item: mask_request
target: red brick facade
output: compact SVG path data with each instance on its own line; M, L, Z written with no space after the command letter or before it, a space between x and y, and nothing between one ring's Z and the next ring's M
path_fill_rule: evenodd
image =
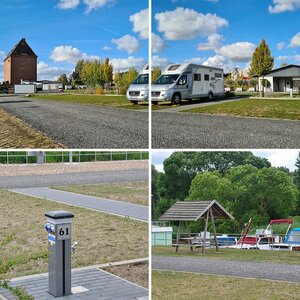
M27 43L25 39L22 39L11 51L5 59L4 62L4 80L12 84L19 84L22 80L37 81L37 57L36 55Z

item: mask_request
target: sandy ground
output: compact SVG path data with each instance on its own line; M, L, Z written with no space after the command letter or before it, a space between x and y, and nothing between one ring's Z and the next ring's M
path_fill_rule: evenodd
M56 143L50 139L45 135L39 131L35 130L14 116L6 112L0 107L0 148L39 148L48 149L59 148L63 148L63 145Z
M105 171L131 170L138 169L148 169L148 160L142 160L140 161L123 161L101 162L96 162L74 163L53 163L37 165L38 164L7 165L0 165L1 176L15 176L38 175L58 174L75 173L81 173Z

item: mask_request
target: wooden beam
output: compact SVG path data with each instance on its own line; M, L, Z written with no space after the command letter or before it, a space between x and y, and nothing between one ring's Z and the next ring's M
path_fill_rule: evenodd
M212 209L210 209L210 213L213 230L215 243L217 253L218 251L218 246L216 234L216 229L214 219L213 213Z
M188 235L188 238L192 238L191 237L190 227L187 220L186 222L187 231ZM190 245L190 250L193 251L192 241L190 240L188 240L188 242Z
M206 236L207 232L208 222L209 212L207 212L205 222L205 227L203 241L202 254L204 253L204 249L206 241Z
M178 247L179 243L180 237L181 221L179 221L179 223L177 235L177 241L176 252L178 252L178 249L179 245Z

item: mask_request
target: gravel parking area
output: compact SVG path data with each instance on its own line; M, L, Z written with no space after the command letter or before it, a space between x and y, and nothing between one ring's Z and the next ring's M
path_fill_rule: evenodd
M51 139L58 142L69 148L77 149L81 148L114 149L119 149L123 148L134 149L139 148L144 149L148 148L148 112L140 111L136 111L91 105L64 103L57 101L52 101L32 99L25 99L21 97L6 97L0 100L0 106L10 113L28 124L33 128L42 132Z
M242 149L281 148L300 148L300 121L277 120L239 117L215 116L211 115L187 113L174 113L161 111L152 113L152 144L153 148L180 149L185 148L210 149L234 149L238 148Z
M218 259L216 260L204 258L182 258L162 256L152 256L152 268L154 269L169 270L210 274L227 275L248 278L259 278L283 281L292 282L300 282L300 269L298 265L294 265L281 263L270 263L223 260Z

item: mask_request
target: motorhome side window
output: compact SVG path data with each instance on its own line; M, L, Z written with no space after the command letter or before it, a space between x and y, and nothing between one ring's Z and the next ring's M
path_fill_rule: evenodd
M194 74L194 81L201 81L201 74Z
M204 80L207 81L209 81L209 75L207 74L204 75Z
M215 73L215 77L218 78L222 78L222 74L220 73Z
M178 85L185 85L187 82L187 75L182 75L179 80L178 83Z

